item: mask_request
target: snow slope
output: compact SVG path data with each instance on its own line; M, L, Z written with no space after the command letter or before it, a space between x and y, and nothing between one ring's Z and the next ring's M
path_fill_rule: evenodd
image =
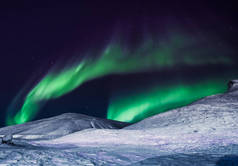
M159 114L127 127L121 130L110 130L106 129L98 130L86 130L67 135L50 141L41 141L36 143L51 145L60 144L72 144L76 146L87 145L101 145L105 146L114 144L117 145L132 145L136 146L143 145L164 146L162 148L168 151L175 151L183 152L188 150L205 149L215 145L223 145L238 144L238 91L231 90L224 94L215 95L204 98L190 105ZM237 86L237 82L231 87Z
M15 141L15 145L0 145L0 164L17 165L113 165L134 165L139 166L144 165L153 166L151 165L191 166L227 166L231 165L238 166L238 81L233 81L229 83L229 89L227 93L210 96L202 99L187 106L183 107L159 114L123 128L124 129L98 129L90 127L87 129L80 131L65 133L58 129L61 136L53 139L49 138L42 140L26 139L23 140L19 139ZM0 129L2 134L8 133L7 130ZM16 131L13 125L12 130ZM47 125L52 125L55 123L50 123ZM49 134L44 131L45 135ZM43 132L38 133L43 135Z
M11 134L16 138L38 138L45 139L54 138L62 136L78 131L91 128L102 129L118 129L126 126L130 124L131 123L127 123L110 120L92 117L85 115L73 113L66 113L61 115L49 118L39 120L22 124L12 126L8 126L0 129L0 135L6 135Z

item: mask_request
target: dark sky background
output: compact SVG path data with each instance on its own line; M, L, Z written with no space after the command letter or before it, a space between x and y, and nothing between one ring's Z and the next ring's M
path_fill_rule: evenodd
M83 52L96 47L102 47L111 40L113 36L118 33L129 36L127 39L132 46L140 40L145 32L160 33L165 25L179 24L192 31L200 30L217 35L235 49L237 46L238 28L237 24L238 12L234 1L209 1L204 0L194 1L173 1L169 0L165 1L139 1L131 1L113 0L109 1L101 0L58 1L15 1L0 2L0 70L1 74L0 89L0 126L3 126L6 115L6 109L17 94L32 78L37 79L41 78L49 68L55 64L60 58L69 59L77 52ZM138 75L134 75L117 77L111 76L95 80L83 85L76 90L62 98L49 102L36 119L60 114L64 112L76 112L105 118L110 91L110 87L118 87L110 84L115 83L125 86L127 82L121 80L128 80L132 83L134 79L143 79L144 75ZM147 77L154 76L151 72ZM82 104L78 104L79 99Z

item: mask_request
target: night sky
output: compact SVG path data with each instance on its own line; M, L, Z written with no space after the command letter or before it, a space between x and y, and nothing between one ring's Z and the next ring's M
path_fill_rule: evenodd
M41 1L37 2L31 1L9 1L0 3L0 69L1 75L0 98L0 126L6 125L7 117L12 119L8 124L23 123L12 120L19 111L26 101L27 96L31 103L26 106L33 108L32 104L37 100L37 112L29 116L26 121L59 115L65 112L73 112L117 120L134 122L155 114L166 110L188 104L204 96L225 91L227 80L238 78L238 62L237 51L238 27L237 22L238 14L235 3L231 1L218 2L208 1L141 1L93 1L87 0L75 2L65 1ZM66 85L49 94L49 83L55 88L54 80L59 77L57 83L72 77ZM40 95L36 95L40 88L35 88L44 79L49 80ZM70 75L71 70L75 70L84 62L82 72ZM81 75L85 75L82 83L74 84ZM67 76L61 78L62 74Z

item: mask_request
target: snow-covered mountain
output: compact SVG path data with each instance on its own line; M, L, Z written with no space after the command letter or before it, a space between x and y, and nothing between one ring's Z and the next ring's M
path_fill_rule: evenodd
M26 123L12 126L8 126L0 129L0 135L7 135L11 134L12 135L16 138L25 138L32 139L36 138L47 139L54 138L70 134L79 131L86 129L92 128L97 129L119 129L124 127L130 124L130 123L121 122L117 121L110 120L98 118L93 117L85 115L73 113L66 113L61 115L49 118L39 120Z
M80 131L76 131L73 121L69 123L62 129L59 126L64 126L64 120L58 127L57 130L60 136L41 140L35 140L30 137L23 140L17 138L15 145L0 145L0 163L8 164L23 165L138 165L172 165L191 166L196 165L201 166L211 166L238 165L238 81L231 81L227 93L206 97L189 105L150 117L135 124L130 125L122 123L119 127L127 126L122 129L110 129L113 127L104 127L104 129L98 129L94 127ZM50 135L52 132L56 135L51 129L47 131L42 129L38 134ZM1 134L5 135L9 133L6 129L0 129ZM24 125L35 124L36 129L40 123L32 122ZM16 129L11 125L11 131L21 131ZM25 132L25 135L36 134L32 132ZM61 131L66 128L69 132L65 132ZM48 123L48 125L54 125L54 123ZM87 123L91 124L91 121L82 123ZM51 118L56 119L61 116Z

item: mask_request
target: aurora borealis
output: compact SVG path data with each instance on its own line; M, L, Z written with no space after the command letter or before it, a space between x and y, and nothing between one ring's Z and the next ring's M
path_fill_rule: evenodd
M153 2L141 1L136 3L132 2L111 1L105 2L70 2L60 3L49 2L49 6L41 8L20 6L2 10L3 15L0 30L3 43L1 64L2 80L1 93L3 101L1 107L3 113L0 119L1 125L10 125L19 124L68 112L80 113L98 117L130 122L136 122L152 115L189 104L205 96L224 92L227 88L226 83L231 79L236 79L238 73L237 46L237 27L234 14L229 4L222 4L203 1L195 3L191 2ZM31 2L37 6L36 2Z
M145 118L168 110L179 107L184 106L203 97L219 93L223 93L227 90L226 83L228 81L220 80L206 80L199 83L191 84L178 84L166 86L160 86L152 88L143 92L134 92L133 94L126 96L122 96L113 100L110 104L108 112L108 118L114 120L130 122L136 122Z
M187 35L181 33L177 34L171 33L169 38L166 40L147 40L139 47L133 51L124 49L126 48L117 43L111 43L104 49L100 55L95 58L86 57L78 63L68 65L61 69L51 71L40 81L36 85L26 96L23 106L14 117L8 115L7 124L20 124L28 121L34 118L44 102L49 100L58 98L68 93L88 81L112 74L124 74L146 72L153 70L170 69L174 67L207 65L220 64L227 64L232 65L232 58L228 58L222 54L224 50L216 50L212 44L208 49L207 47L208 53L213 52L217 53L218 57L209 56L205 59L201 59L199 54L206 54L206 52L194 47L202 42L199 38L195 40ZM180 106L188 104L202 97L220 92L224 92L225 85L218 81L211 80L207 80L204 82L190 85L182 84L174 85L163 87L157 86L139 94L135 93L136 96L133 102L125 98L134 98L129 96L111 103L108 109L108 118L110 119L130 122L140 120L148 116L168 110ZM187 47L192 47L190 50L193 56L185 52L180 52ZM196 89L196 95L194 95L193 89ZM177 59L178 53L182 53Z

